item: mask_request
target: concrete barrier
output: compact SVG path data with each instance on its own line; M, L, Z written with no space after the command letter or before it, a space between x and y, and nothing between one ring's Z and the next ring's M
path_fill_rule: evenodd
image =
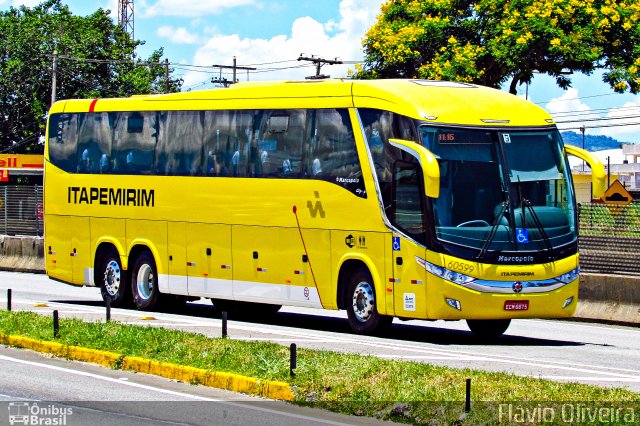
M636 325L640 325L640 277L636 276L605 274L598 274L582 273L580 279L579 300L575 317L580 319L593 320Z
M45 269L44 254L44 242L43 237L30 237L0 236L0 269L22 272L44 273Z
M579 300L575 317L579 319L612 322L624 324L640 325L640 276L582 273L579 294ZM22 237L0 236L0 270L7 270L23 272L45 273L44 254L44 242L42 237Z

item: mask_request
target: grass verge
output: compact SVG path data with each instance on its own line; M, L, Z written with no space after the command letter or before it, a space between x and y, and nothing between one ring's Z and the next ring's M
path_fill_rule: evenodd
M554 421L545 423L567 424L567 418L583 421L603 414L608 423L625 423L633 413L635 422L640 419L640 394L626 390L552 381L509 374L435 366L423 363L389 360L375 357L314 350L298 349L296 377L289 377L289 348L268 342L250 342L208 337L198 334L160 328L126 325L115 322L86 322L76 319L60 319L60 337L53 340L51 319L31 312L0 312L0 333L56 342L66 345L102 350L159 361L289 383L294 391L296 404L328 409L337 412L416 424L495 424L502 421L518 423L519 415L543 421L548 408L554 410ZM464 420L465 384L467 378L472 379L472 410Z

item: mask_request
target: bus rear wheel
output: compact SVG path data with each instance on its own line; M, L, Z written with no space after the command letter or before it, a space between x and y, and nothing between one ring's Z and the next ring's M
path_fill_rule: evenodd
M97 280L97 284L100 288L102 297L105 302L110 301L110 306L116 308L130 306L131 298L128 288L125 272L122 268L119 253L113 248L109 248L104 250L98 259L100 265L96 275Z
M137 309L142 310L152 310L158 305L161 295L158 286L158 281L156 265L153 256L148 251L144 251L137 256L131 270L131 287L134 303Z
M359 268L352 274L347 287L347 311L348 321L353 331L362 334L375 334L383 331L388 328L391 324L393 317L379 314L377 308L375 291L372 277L368 270L363 268Z
M489 339L496 338L500 336L506 331L510 324L511 320L509 319L502 319L500 320L467 320L467 324L471 331L477 336L482 338Z

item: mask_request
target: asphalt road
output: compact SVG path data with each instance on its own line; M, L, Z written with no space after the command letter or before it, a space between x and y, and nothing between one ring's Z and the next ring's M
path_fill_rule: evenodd
M344 416L320 410L298 407L280 401L269 401L227 391L168 380L158 377L119 370L113 370L95 365L48 357L32 351L0 347L0 424L35 424L80 425L125 425L129 426L146 425L260 425L264 426L333 425L373 425L384 424L374 419ZM27 423L20 422L25 415L29 417Z
M640 393L640 328L581 322L540 320L515 320L502 338L488 344L472 335L464 322L395 321L389 334L383 337L356 336L350 332L345 312L328 311L285 307L275 317L262 321L230 318L228 328L229 338L247 340L267 340L286 345L294 342L300 347L325 349L458 367L507 372L520 375L606 386L625 387ZM0 309L6 306L6 289L12 288L14 310L26 309L49 314L56 308L62 316L75 316L93 320L103 319L106 311L96 288L78 288L49 280L46 276L5 272L0 272ZM214 336L221 335L221 321L207 301L191 302L178 313L144 313L133 310L112 309L112 318L125 323L176 328ZM142 320L149 314L154 320ZM48 306L36 307L39 302Z

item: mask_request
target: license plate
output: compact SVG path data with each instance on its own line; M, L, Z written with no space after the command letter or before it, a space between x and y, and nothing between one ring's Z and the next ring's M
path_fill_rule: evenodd
M529 301L527 300L520 300L516 301L505 301L504 308L504 310L509 311L524 311L528 310L529 306Z

